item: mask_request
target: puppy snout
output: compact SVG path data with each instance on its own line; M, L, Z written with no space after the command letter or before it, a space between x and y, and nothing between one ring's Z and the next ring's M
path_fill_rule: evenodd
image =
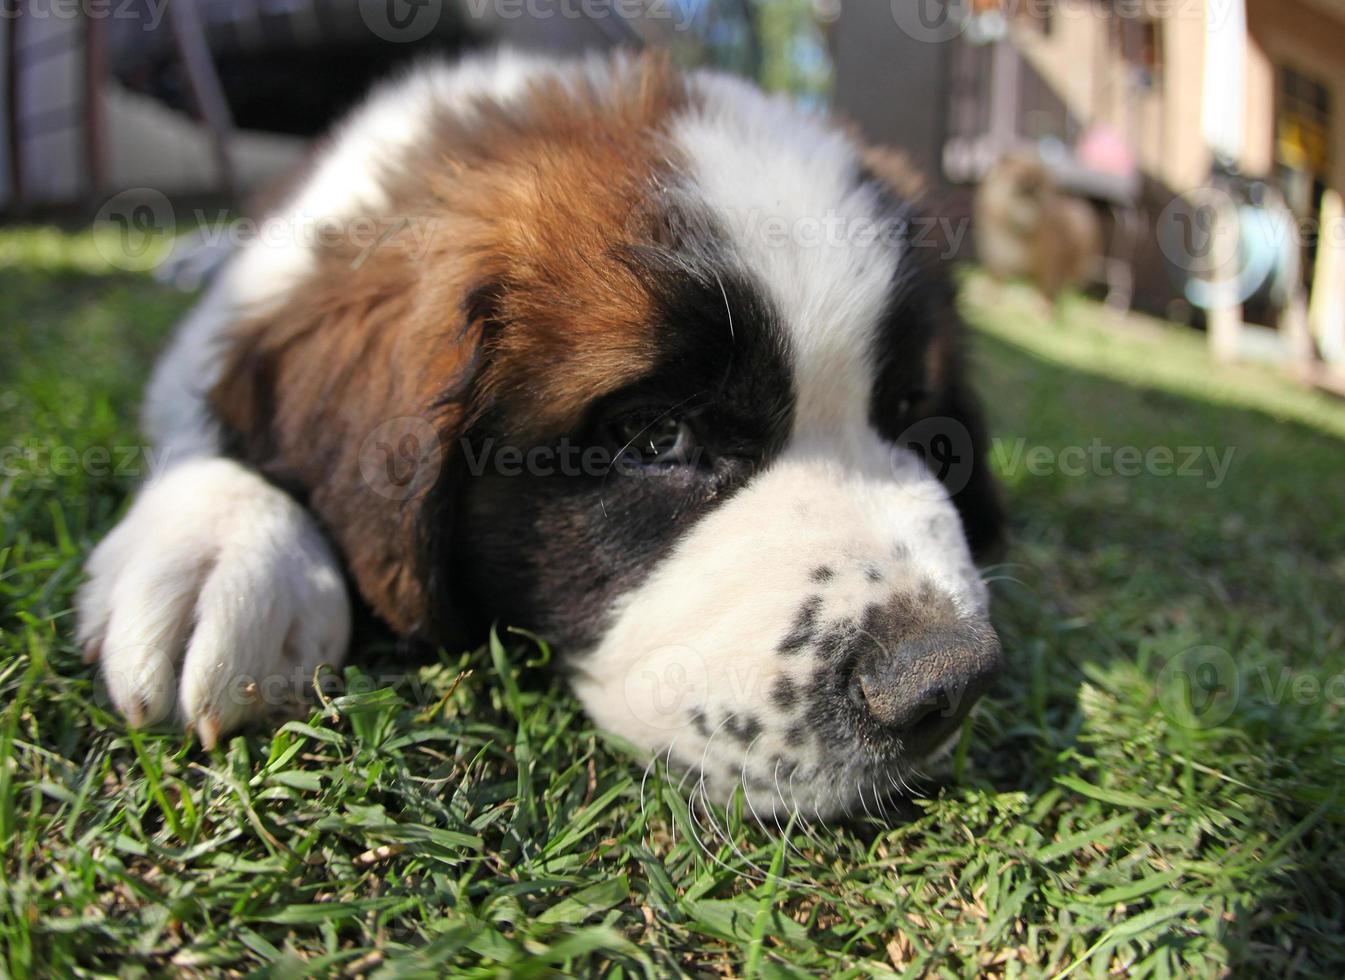
M867 643L854 672L855 695L874 720L887 732L905 742L932 743L941 740L956 728L999 673L1002 663L999 641L989 624L975 622L926 627L906 636Z

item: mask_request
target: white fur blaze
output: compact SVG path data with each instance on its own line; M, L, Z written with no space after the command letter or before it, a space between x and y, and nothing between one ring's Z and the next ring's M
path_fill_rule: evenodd
M856 744L828 744L818 739L819 682L836 673L824 649L828 631L860 622L866 609L928 588L947 600L950 616L983 619L988 597L966 545L957 513L941 486L908 451L886 447L874 436L847 456L795 447L684 537L652 576L619 603L611 626L595 649L576 659L574 689L599 725L705 779L708 797L724 802L739 784L761 815L797 809L825 816L857 804L856 786L869 793L877 763ZM809 629L799 632L800 618L809 620Z

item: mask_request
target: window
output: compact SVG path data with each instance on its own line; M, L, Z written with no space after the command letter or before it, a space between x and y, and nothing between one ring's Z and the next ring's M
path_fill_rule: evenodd
M1331 167L1332 151L1331 141L1333 102L1331 90L1318 79L1290 67L1281 66L1277 73L1276 138L1277 173L1291 207L1299 215L1316 216Z
M1281 159L1288 164L1322 176L1329 171L1332 103L1330 90L1324 83L1292 68L1282 67L1278 73L1278 148Z

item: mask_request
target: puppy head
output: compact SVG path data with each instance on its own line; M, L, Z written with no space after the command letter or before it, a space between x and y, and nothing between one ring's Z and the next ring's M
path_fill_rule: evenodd
M391 198L438 219L424 259L408 263L390 249L353 271L340 253L288 301L244 329L215 401L243 453L304 495L340 544L363 596L397 629L437 637L476 632L498 619L538 630L559 645L573 687L599 725L705 779L710 797L726 801L739 785L758 814L799 808L825 815L872 804L899 785L905 771L948 741L998 667L1000 654L971 552L995 539L1000 516L982 458L984 431L962 379L952 295L886 160L866 155L846 133L726 78L678 76L654 61L614 67L617 76L537 89L508 107L482 106L469 123L443 119L437 139L387 177ZM417 441L414 493L378 494L359 456L372 430L407 417L429 425L434 438Z

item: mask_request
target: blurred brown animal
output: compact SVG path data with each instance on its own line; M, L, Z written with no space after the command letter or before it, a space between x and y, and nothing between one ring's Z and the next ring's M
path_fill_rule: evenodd
M975 209L977 251L985 268L998 279L1028 278L1052 304L1066 287L1086 282L1101 250L1101 232L1096 214L1087 203L1060 191L1048 169L1038 160L1022 156L1005 156L989 172L979 189Z

